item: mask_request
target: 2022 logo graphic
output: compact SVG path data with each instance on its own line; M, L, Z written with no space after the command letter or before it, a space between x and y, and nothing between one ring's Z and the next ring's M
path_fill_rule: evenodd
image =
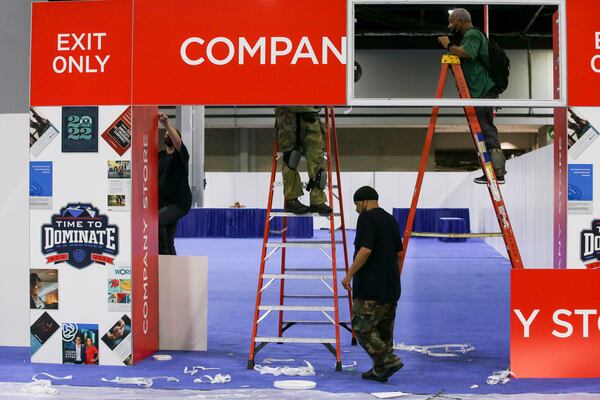
M95 262L103 264L113 264L114 258L119 252L119 238L117 225L108 225L108 216L100 214L98 209L89 203L69 203L66 207L62 208L59 214L52 216L51 223L42 226L42 253L47 256L47 263L56 263L65 262L77 268L83 268Z
M98 107L62 107L62 152L98 152Z
M92 117L85 115L80 116L76 115L72 115L68 117L68 126L67 131L69 140L92 140L92 126L93 122Z
M591 230L585 230L581 232L581 260L586 263L586 268L600 268L600 262L595 262L589 263L589 261L594 260L600 261L600 220L593 220L591 224Z

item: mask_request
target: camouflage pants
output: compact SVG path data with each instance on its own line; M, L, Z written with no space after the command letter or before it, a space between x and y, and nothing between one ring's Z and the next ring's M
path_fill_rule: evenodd
M358 342L372 359L375 373L380 374L387 368L393 365L397 365L402 360L393 353L393 334L397 303L378 304L372 300L363 300L358 298L353 300L352 325Z
M300 123L299 136L300 141L299 146L304 154L307 162L307 167L309 178L314 179L319 169L324 169L323 146L322 132L319 121L311 122L298 118ZM281 110L277 112L276 119L277 137L279 146L279 150L285 153L293 149L297 141L296 125L297 123L296 113ZM303 195L303 190L299 171L288 168L283 162L282 170L284 189L284 196L286 200L294 199ZM310 193L310 205L317 205L326 203L326 196L323 190L317 188L313 188Z

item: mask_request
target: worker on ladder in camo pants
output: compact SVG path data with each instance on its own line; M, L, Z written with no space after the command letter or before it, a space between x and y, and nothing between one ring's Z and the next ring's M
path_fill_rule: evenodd
M327 215L332 212L331 208L325 204L327 199L324 191L327 181L327 172L324 168L323 145L323 139L324 127L319 117L320 107L312 106L291 106L287 107L276 107L276 132L280 151L283 152L283 165L282 169L285 204L285 211L300 214L311 212ZM299 172L297 170L302 154L306 157L309 180L306 189L310 194L310 207L301 203L298 198L304 194Z

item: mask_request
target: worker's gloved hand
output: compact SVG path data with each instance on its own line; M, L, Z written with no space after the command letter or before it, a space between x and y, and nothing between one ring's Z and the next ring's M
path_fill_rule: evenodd
M447 49L451 42L448 36L439 36L437 40L444 49Z

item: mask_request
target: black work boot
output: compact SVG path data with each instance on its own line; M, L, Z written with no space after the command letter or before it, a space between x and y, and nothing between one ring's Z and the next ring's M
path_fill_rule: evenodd
M481 184L487 184L487 177L484 175L481 176L473 179L474 183ZM503 184L505 183L505 179L504 176L500 176L498 175L496 176L498 184Z
M294 198L296 199L285 200L284 208L285 212L290 212L296 214L304 214L309 212L310 208L299 201L298 198Z
M399 359L398 361L394 363L391 365L387 366L383 373L380 375L382 379L383 378L387 379L400 370L404 365Z
M379 382L387 382L389 378L381 376L375 373L376 372L372 369L371 369L367 371L363 373L362 372L361 378L367 380L371 380Z
M506 160L502 150L500 149L491 149L489 152L491 161L495 171L498 184L505 184L505 179L506 170L505 168ZM474 182L478 184L487 184L487 178L485 174L481 176L474 179Z
M330 207L323 203L324 204L312 205L310 207L310 212L315 213L317 213L321 215L328 215L332 213L332 209Z
M503 151L500 149L490 149L490 155L491 161L495 171L498 183L501 184L505 183L505 176L507 172L505 168L506 160Z

